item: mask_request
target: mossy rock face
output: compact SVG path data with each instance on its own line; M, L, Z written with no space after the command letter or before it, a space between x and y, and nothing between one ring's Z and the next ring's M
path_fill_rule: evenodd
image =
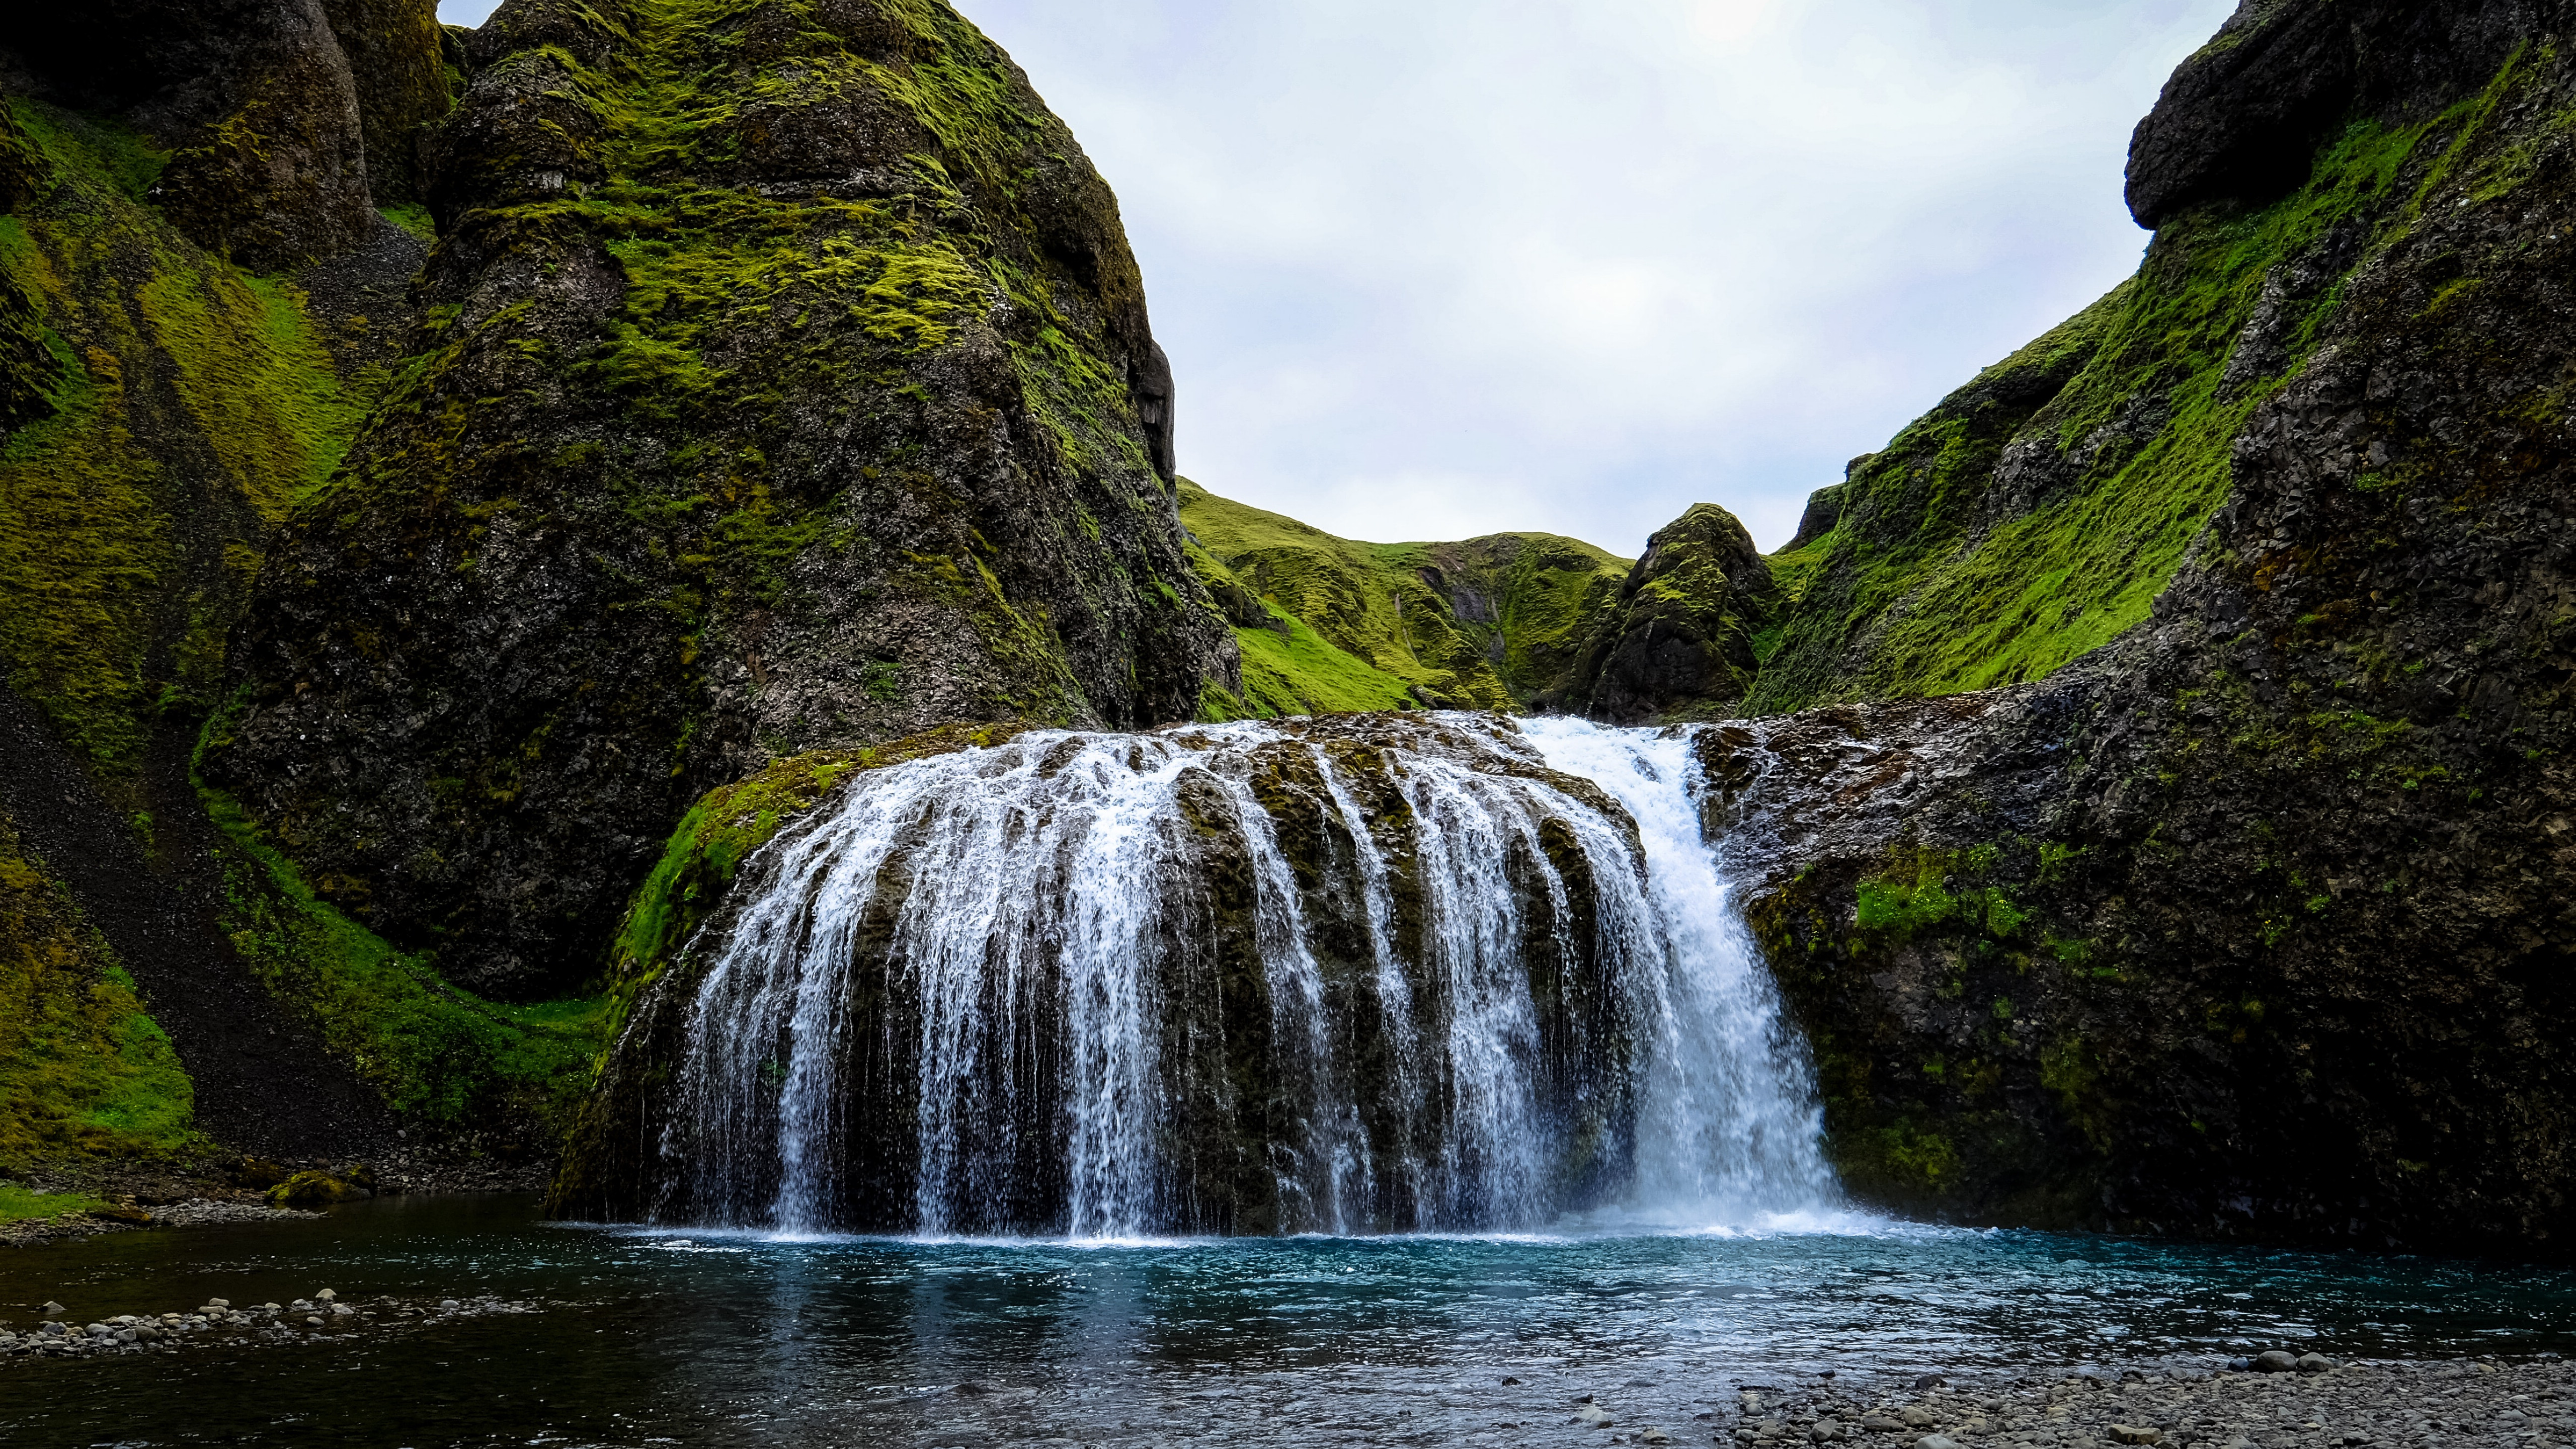
M1760 667L1755 644L1779 605L1770 571L1740 520L1716 505L1698 504L1654 536L1622 586L1616 607L1599 622L1578 667L1553 701L1595 720L1624 725L1724 716L1744 698Z
M1179 490L1182 521L1191 534L1191 562L1235 630L1245 661L1241 696L1211 701L1204 718L1261 717L1415 707L1514 709L1562 695L1581 662L1582 650L1617 595L1627 563L1581 541L1545 534L1503 534L1450 543L1370 544L1337 538L1309 525L1228 500L1184 479Z
M358 248L376 227L357 84L320 0L105 0L98 4L41 9L15 21L1 43L33 97L77 110L115 114L169 155L151 196L176 227L197 243L259 272L275 272ZM372 58L392 64L390 48Z
M415 200L421 196L420 151L427 129L451 108L453 100L436 0L323 0L322 8L351 73L358 102L370 189L378 207Z
M2576 1173L2576 917L2564 884L2576 870L2576 467L2566 238L2576 235L2576 59L2534 42L2466 83L2443 60L2480 47L2484 7L2432 10L2402 49L2429 60L2392 123L2361 113L2306 158L2308 182L2261 209L2188 207L2167 221L2122 310L2189 295L2188 278L2245 280L2208 295L2227 344L2172 352L2116 322L2089 342L2063 336L2011 370L2044 383L2049 352L2091 349L2047 411L2139 358L2165 356L2177 413L2220 431L2133 482L2214 473L2215 506L2165 504L2199 535L2135 625L2107 648L2034 684L1915 702L1835 706L1706 735L1714 807L1747 876L1748 916L1816 1053L1832 1152L1858 1190L1909 1209L1966 1219L2567 1260ZM1901 535L1891 487L1926 458L1920 437L1861 467L1808 600L1860 577L1864 542Z
M193 809L192 798L142 799L136 779L155 731L183 758L197 719L219 696L227 631L245 606L265 545L300 495L317 487L337 463L382 372L339 368L305 291L291 280L251 277L193 243L144 199L171 156L116 121L19 99L7 103L0 164L15 166L15 202L0 223L0 411L15 423L0 435L0 656L10 686L44 712L53 728L127 811ZM368 304L388 323L403 316L399 296ZM390 266L396 285L419 256L414 247Z
M432 142L429 199L440 225L417 356L330 490L302 513L269 565L240 653L240 706L217 730L206 764L327 898L476 989L522 997L586 977L668 830L710 786L810 749L863 747L959 719L1012 717L1126 726L1192 717L1206 691L1241 687L1231 635L1185 561L1167 480L1171 391L1111 193L1007 58L944 3L716 0L589 5L512 0L468 40L471 88Z

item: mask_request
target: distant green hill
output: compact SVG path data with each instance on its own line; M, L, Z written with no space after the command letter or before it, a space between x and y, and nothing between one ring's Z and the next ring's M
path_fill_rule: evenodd
M1183 479L1178 494L1191 562L1233 623L1243 656L1243 694L1239 700L1210 700L1212 713L1265 716L1421 706L1514 710L1562 689L1596 623L1614 607L1631 563L1586 542L1548 534L1511 532L1452 543L1371 544L1339 538L1292 519L1227 500Z

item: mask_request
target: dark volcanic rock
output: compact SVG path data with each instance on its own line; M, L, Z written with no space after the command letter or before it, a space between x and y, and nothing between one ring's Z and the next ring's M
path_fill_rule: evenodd
M271 558L235 660L243 688L205 761L331 900L478 989L517 996L562 987L595 970L610 925L690 801L780 754L896 738L957 719L1021 718L1135 726L1192 717L1205 687L1239 688L1232 636L1185 562L1167 478L1171 390L1111 193L1005 56L946 7L912 0L795 0L653 9L511 0L471 39L472 87L431 144L428 194L443 236L420 292L430 319L402 385Z
M1712 737L1710 760L1752 821L1745 861L1763 877L1749 913L1815 1046L1837 1156L1856 1189L1910 1207L1965 1217L2565 1257L2576 1144L2576 896L2576 527L2568 250L2576 237L2576 144L2513 119L2554 113L2576 95L2576 72L2552 58L2499 74L2485 124L2462 130L2410 212L2379 226L2318 323L2314 351L2235 430L2227 495L2145 625L2041 684L1950 701L1812 713Z
M2324 0L2245 0L2213 40L2179 67L2134 133L2127 177L2127 203L2141 226L2158 227L2192 205L2229 201L2256 204L2272 201L2306 180L2317 147L2357 115L2385 121L2418 119L2483 89L2519 44L2568 24L2570 9L2555 0L2482 0L2426 6L2413 0L2328 3Z
M172 153L151 195L167 216L193 240L258 272L276 271L354 248L375 228L356 83L319 0L103 0L97 4L31 8L0 36L0 87L82 110L115 112Z
M379 204L416 199L420 196L420 145L429 126L443 116L453 103L435 0L323 0L323 10L348 64L355 85L371 189Z
M1716 505L1698 504L1649 539L1647 549L1628 575L1616 607L1599 627L1562 697L1562 705L1599 721L1626 725L1725 713L1744 696L1758 667L1753 641L1775 604L1769 569L1740 520Z

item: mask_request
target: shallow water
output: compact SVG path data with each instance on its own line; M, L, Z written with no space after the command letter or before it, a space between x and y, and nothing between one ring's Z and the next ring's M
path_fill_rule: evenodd
M0 1316L28 1322L26 1305L56 1296L82 1318L193 1307L207 1297L285 1301L331 1286L345 1298L499 1295L545 1301L541 1315L463 1320L316 1342L234 1348L200 1340L176 1355L0 1363L0 1443L33 1445L255 1443L646 1445L975 1445L1064 1439L1089 1444L1569 1443L1568 1403L1595 1392L1629 1424L1664 1423L1684 1442L1707 1443L1739 1382L1793 1389L1826 1368L1865 1381L1937 1370L1970 1381L2090 1368L2213 1366L2228 1354L2275 1343L2361 1356L2525 1355L2576 1348L2576 1274L2440 1261L2172 1246L2079 1236L1951 1230L1853 1219L1767 1234L1274 1240L1108 1245L772 1239L544 1225L523 1198L428 1198L356 1205L315 1224L136 1233L0 1254Z

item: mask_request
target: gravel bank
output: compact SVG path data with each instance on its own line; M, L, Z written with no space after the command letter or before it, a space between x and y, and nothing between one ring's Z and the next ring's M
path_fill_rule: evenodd
M2327 1369L2310 1359L2310 1371L2126 1374L2117 1379L2077 1377L1988 1388L1932 1384L1902 1392L1842 1391L1829 1381L1801 1390L1744 1389L1734 1409L1710 1412L1690 1426L1620 1426L1611 1405L1592 1406L1614 1417L1596 1443L1729 1442L1743 1446L1867 1445L1882 1449L2114 1449L2126 1445L2208 1446L2212 1449L2340 1449L2344 1446L2483 1445L2504 1449L2558 1449L2576 1445L2576 1365L2560 1362L2356 1363ZM1586 1418L1578 1404L1569 1418Z
M80 1358L177 1352L196 1343L285 1343L396 1331L424 1324L484 1315L534 1313L538 1305L486 1295L470 1299L410 1300L387 1298L364 1304L343 1301L326 1288L308 1299L237 1306L220 1297L190 1310L151 1315L121 1315L87 1323L59 1302L38 1305L34 1323L0 1324L0 1359Z

